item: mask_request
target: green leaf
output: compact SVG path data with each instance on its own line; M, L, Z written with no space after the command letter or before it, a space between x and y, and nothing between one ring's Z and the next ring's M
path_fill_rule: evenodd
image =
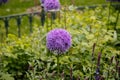
M3 73L1 77L0 78L0 79L5 80L14 80L13 76L12 78L10 74Z

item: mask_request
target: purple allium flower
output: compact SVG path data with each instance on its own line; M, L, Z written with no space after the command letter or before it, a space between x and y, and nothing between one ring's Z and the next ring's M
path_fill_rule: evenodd
M70 33L63 29L53 29L55 30L51 30L47 35L46 39L47 43L46 42L47 47L49 50L57 53L60 54L65 52L70 48L71 44L71 35L69 34Z
M40 0L41 4L44 4L45 0Z
M53 10L59 10L60 8L60 4L59 0L45 0L43 5L46 11Z

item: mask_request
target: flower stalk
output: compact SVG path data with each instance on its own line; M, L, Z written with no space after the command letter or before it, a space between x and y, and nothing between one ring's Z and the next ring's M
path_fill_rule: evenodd
M95 80L100 80L101 76L100 78L100 63L101 55L101 51L98 55L97 66L95 77Z
M94 61L94 55L96 43L94 43L92 49L92 56L91 63L92 61L91 72L91 80L92 78L93 67Z
M59 53L57 56L57 74L59 79L59 75L60 71L59 73L60 69L59 60Z

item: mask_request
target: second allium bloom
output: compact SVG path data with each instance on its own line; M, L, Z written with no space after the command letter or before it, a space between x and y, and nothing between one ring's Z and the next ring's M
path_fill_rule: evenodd
M64 53L65 52L70 48L71 44L71 36L66 30L62 29L53 29L55 30L51 30L47 35L46 39L47 43L46 42L47 47L49 50L58 54Z
M60 4L59 0L45 0L43 6L44 4L44 7L46 11L53 10L59 10L60 8Z

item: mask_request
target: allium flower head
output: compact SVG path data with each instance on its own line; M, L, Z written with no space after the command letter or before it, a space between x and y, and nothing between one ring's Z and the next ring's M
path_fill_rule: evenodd
M53 10L59 10L60 8L60 4L59 0L45 0L43 5L46 11Z
M46 39L47 43L46 42L47 47L50 51L55 52L58 54L64 53L65 52L70 48L71 44L71 36L66 30L62 29L53 29L55 30L51 30L47 35Z

